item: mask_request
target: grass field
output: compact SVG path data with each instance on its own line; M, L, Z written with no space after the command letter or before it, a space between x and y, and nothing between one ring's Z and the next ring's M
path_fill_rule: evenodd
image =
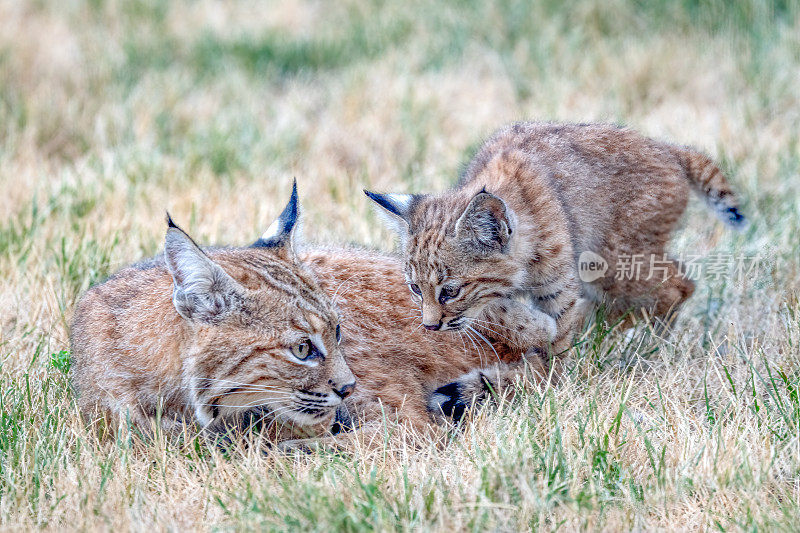
M510 2L374 1L189 2L0 0L0 528L102 529L431 530L719 530L800 529L800 4L796 1L643 2L638 0ZM307 242L359 244L389 250L393 245L360 190L438 191L451 184L481 139L506 122L521 119L621 122L654 136L698 146L718 159L743 197L752 225L744 233L731 233L694 200L673 247L677 253L702 255L705 271L670 340L590 328L570 357L571 371L558 388L525 387L510 403L486 410L446 444L410 446L392 438L345 453L322 452L298 457L224 456L215 451L160 441L144 445L126 436L100 442L80 421L68 382L68 322L80 292L128 262L159 251L164 233L164 209L204 243L247 244L263 231L287 199L292 177L298 177ZM754 268L714 274L714 257L759 258Z

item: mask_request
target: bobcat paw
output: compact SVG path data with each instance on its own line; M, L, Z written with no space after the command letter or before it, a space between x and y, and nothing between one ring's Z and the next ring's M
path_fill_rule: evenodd
M462 376L457 380L436 389L432 394L429 400L429 409L435 413L441 413L457 422L461 420L468 409L474 405L480 405L488 396L494 388L493 384L485 374L479 370L474 370Z

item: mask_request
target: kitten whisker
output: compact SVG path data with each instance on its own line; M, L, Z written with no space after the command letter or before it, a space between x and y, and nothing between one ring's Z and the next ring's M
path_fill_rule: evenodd
M468 330L464 329L466 330L462 330L467 337L470 341L478 354L479 359L481 366L484 366L485 364L483 360L483 352L475 342Z
M498 362L502 362L501 359L491 343L480 333L476 330L470 325L465 326L473 332L481 339L486 343L489 348L493 351L498 361Z
M513 344L514 341L491 328L481 323L482 321L474 319L469 319L470 325L474 322L477 322L479 327L490 332L508 342ZM503 325L499 327L504 327ZM492 324L494 323L489 323Z

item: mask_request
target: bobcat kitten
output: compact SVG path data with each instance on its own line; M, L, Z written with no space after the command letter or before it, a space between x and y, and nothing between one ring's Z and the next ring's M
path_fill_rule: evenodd
M745 224L735 196L720 170L708 157L692 149L650 139L628 129L602 124L517 123L501 129L485 142L466 169L455 188L438 195L377 194L365 191L383 210L401 238L407 279L412 292L421 300L425 328L443 330L482 325L520 330L520 335L534 351L546 350L550 342L552 355L566 351L583 316L579 298L607 305L611 320L640 309L664 322L694 291L694 283L681 275L681 264L665 255L665 245L687 204L689 188L695 189L724 221L737 228ZM518 370L518 364L468 374L447 389L463 402L484 394L487 387L499 387ZM583 252L608 264L604 275L579 278L578 259ZM615 276L631 257L641 257L636 276ZM511 311L528 319L521 323L498 322L497 313ZM526 294L530 305L524 306L511 299Z

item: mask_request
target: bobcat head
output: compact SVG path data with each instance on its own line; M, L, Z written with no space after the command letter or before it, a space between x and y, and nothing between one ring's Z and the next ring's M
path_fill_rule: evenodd
M382 208L382 213L389 224L400 236L404 257L404 271L411 291L421 304L423 326L430 330L454 330L464 328L471 319L475 319L486 305L496 298L512 296L518 289L525 271L508 253L514 244L515 216L503 200L484 189L472 196L457 190L442 196L364 193Z
M244 249L222 249L205 252L167 216L168 226L165 247L165 261L173 279L173 306L188 325L188 346L183 379L191 393L196 417L200 423L207 425L252 409L272 412L275 418L302 425L315 424L325 420L355 387L355 379L344 359L340 346L339 318L335 306L296 258L293 248L293 235L298 213L296 185L290 201L278 219L251 247Z

